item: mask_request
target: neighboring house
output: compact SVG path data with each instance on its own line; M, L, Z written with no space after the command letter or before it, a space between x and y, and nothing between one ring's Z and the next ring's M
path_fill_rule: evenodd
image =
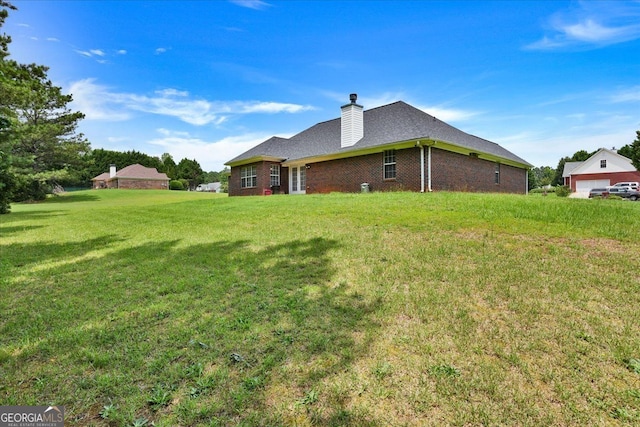
M341 107L341 117L316 124L290 138L273 137L227 162L231 169L229 181L229 196L270 194L269 192L292 194L343 192L408 190L413 191L451 190L458 191L526 193L529 163L495 143L466 133L402 101L364 111L362 106L356 103L357 95L351 94L351 103Z
M151 168L145 167L139 164L134 164L117 171L115 165L110 165L110 171L102 174L92 179L94 189L109 188L132 189L169 189L169 177L164 173L159 173L156 168Z
M636 181L640 181L640 174L629 159L612 150L602 148L584 162L567 162L564 166L563 173L564 185L570 187L573 192L582 193L587 193L593 188L607 187L618 182Z

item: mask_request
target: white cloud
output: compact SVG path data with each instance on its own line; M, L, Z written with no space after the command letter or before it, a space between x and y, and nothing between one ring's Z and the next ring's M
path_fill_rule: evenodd
M435 107L422 107L418 106L418 108L442 121L449 122L458 122L470 119L471 118L480 114L479 112L457 109L452 109L434 106Z
M148 141L148 143L162 148L161 152L169 152L176 161L185 158L197 158L204 171L221 171L224 167L224 163L269 138L270 135L259 134L254 133L220 139L215 141L207 141L200 138L194 137L185 132L179 132L171 131L163 128L158 130L162 137Z
M628 102L640 102L640 86L633 87L621 90L616 94L611 97L611 101L615 103Z
M626 42L640 38L640 2L624 2L611 1L607 2L577 2L578 7L565 11L561 11L550 17L548 24L550 31L539 40L526 46L525 49L532 50L552 50L570 48L596 48Z
M69 91L74 97L73 108L83 112L88 120L126 120L131 118L133 112L140 112L177 118L183 122L198 126L210 124L219 125L232 115L257 114L297 113L310 110L315 107L286 103L255 101L212 101L190 98L188 92L169 88L155 92L155 96L151 96L129 93L120 93L111 91L108 87L97 84L94 79L84 79L71 84Z
M162 47L155 49L155 54L157 55L162 54L166 52L167 52L167 48Z
M166 88L168 89L159 90L155 92L155 93L159 95L168 97L172 96L176 96L185 97L189 95L190 94L186 91L180 91L176 89L170 88Z
M238 106L237 111L247 114L254 113L263 113L272 114L284 112L289 113L295 113L312 110L315 108L311 106L285 103L269 102L252 101L250 102L240 102L234 103Z
M453 121L451 122L467 120L482 113L468 110L446 108L442 106L423 106L409 100L404 92L385 92L378 95L371 96L359 97L356 102L361 105L367 110L399 101L403 101L415 106L419 109L443 121ZM345 104L349 102L348 94L340 93L329 91L322 91L323 95L338 102Z
M108 88L94 83L95 79L84 79L71 84L68 91L73 96L73 100L71 105L72 109L84 112L86 120L98 120L119 121L131 119L132 115L124 109L120 108L117 96L109 92Z
M116 143L126 141L129 139L125 137L107 137L107 141L111 143Z
M120 55L124 55L127 54L127 51L123 49L121 49L117 51L116 50L116 54Z
M86 57L90 58L99 57L97 58L102 58L106 56L106 54L103 50L99 49L93 49L87 50L89 51L76 49L74 51L79 54ZM96 59L96 62L103 64L109 62L105 59Z
M45 40L52 42L59 42L60 40L54 37L49 37Z
M256 10L261 10L266 9L266 8L271 6L272 5L262 0L230 0L230 2L239 6Z

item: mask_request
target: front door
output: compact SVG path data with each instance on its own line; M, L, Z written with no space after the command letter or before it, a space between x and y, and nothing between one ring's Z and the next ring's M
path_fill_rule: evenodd
M299 166L291 167L289 169L290 173L289 180L290 185L289 194L306 194L306 167L303 165Z

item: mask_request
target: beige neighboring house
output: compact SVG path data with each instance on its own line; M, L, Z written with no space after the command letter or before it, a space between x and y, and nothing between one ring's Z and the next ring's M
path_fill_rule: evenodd
M169 177L164 173L158 172L156 168L145 167L139 164L134 164L117 171L115 165L110 165L110 171L97 176L92 179L94 189L114 188L125 189L169 189Z

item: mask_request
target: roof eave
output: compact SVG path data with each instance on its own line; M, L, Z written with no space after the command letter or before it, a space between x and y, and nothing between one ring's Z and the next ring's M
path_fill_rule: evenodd
M261 155L257 156L253 156L245 159L233 160L224 164L231 167L235 167L258 162L267 161L282 162L286 160L286 158L270 156Z
M534 166L526 162L520 162L489 153L482 152L448 142L424 137L426 138L413 138L409 140L377 145L369 147L355 147L334 153L293 159L289 159L283 162L283 166L287 166L291 164L310 163L315 163L319 162L359 156L381 152L390 149L403 149L422 146L430 146L465 155L477 154L478 158L516 167L528 169Z
M107 179L110 181L115 179L119 179L140 180L151 180L164 181L171 180L167 177L168 178L158 177L145 177L125 176L117 176L115 177Z

